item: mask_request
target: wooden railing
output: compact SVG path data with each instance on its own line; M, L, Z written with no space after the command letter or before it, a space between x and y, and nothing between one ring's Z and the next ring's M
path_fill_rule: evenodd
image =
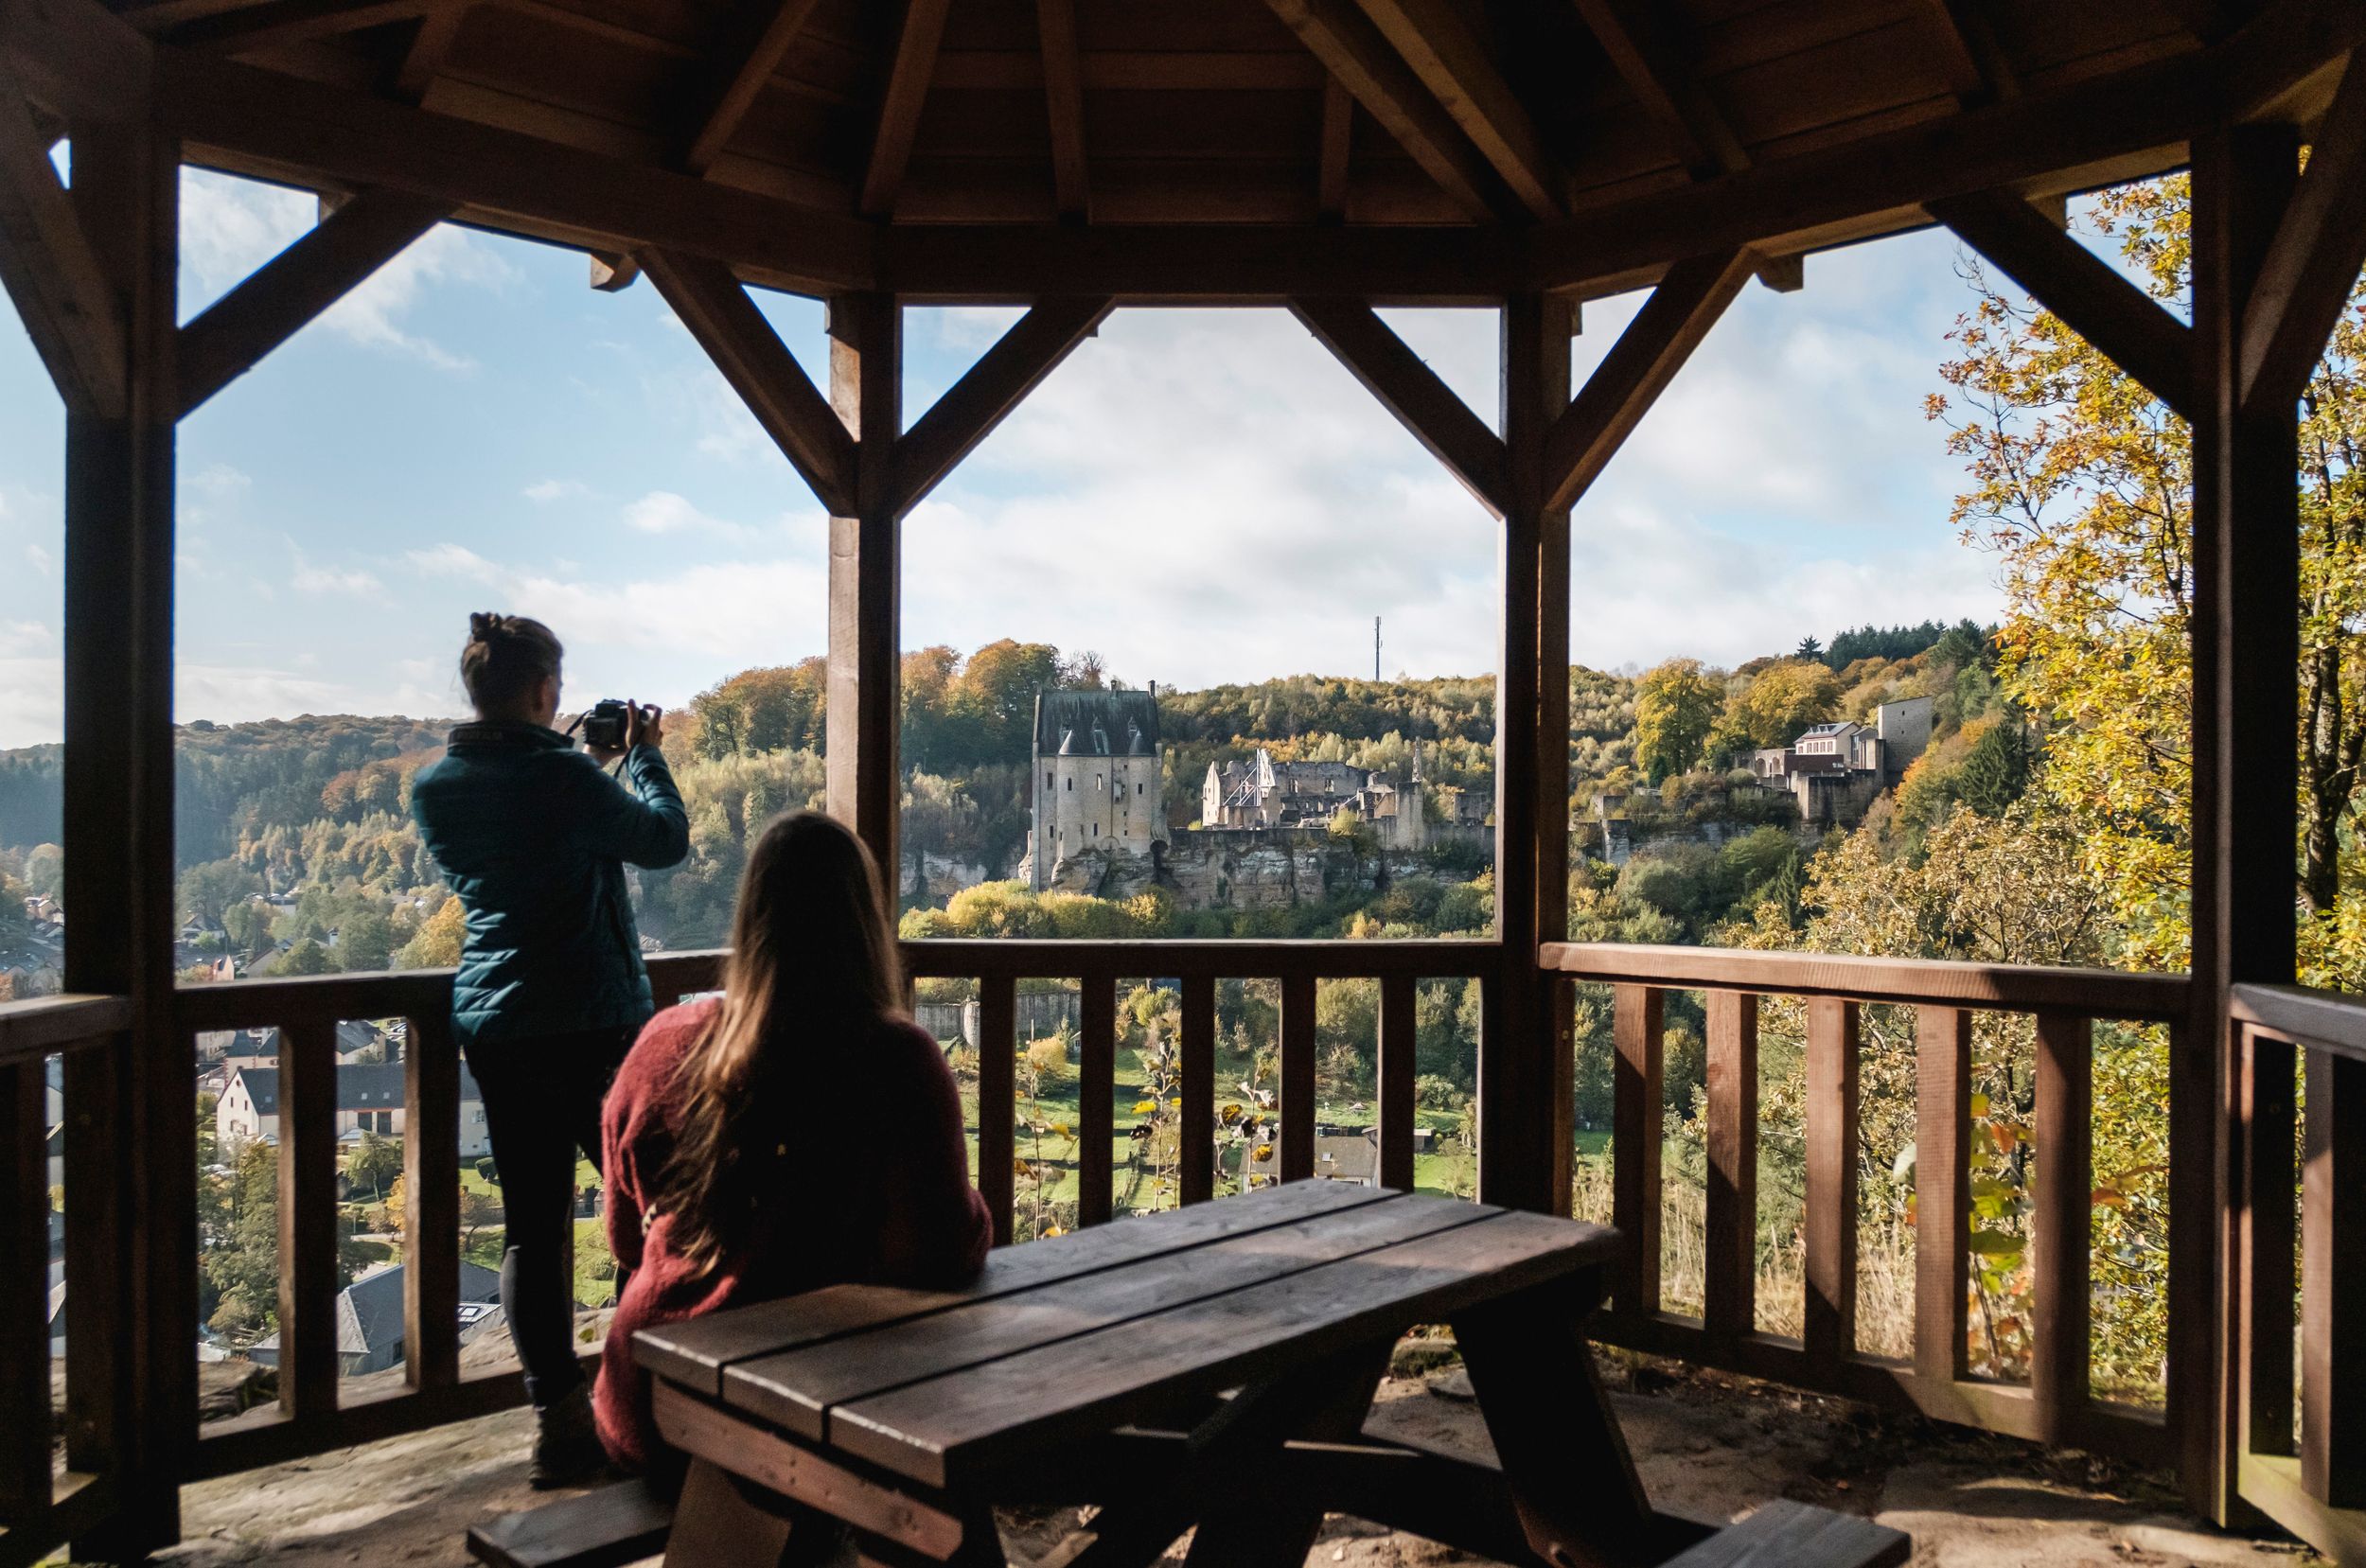
M1272 979L1280 988L1279 1143L1274 1174L1283 1181L1310 1178L1315 1173L1317 984L1324 979L1375 978L1381 985L1376 1100L1381 1185L1410 1189L1414 1180L1416 986L1426 978L1478 978L1491 1005L1504 949L1489 942L985 941L912 942L904 948L908 970L916 978L973 979L978 983L979 1184L994 1215L998 1245L1012 1241L1015 1225L1015 991L1020 978L1074 979L1081 995L1077 1221L1087 1225L1110 1219L1114 1202L1115 1075L1118 986L1121 979L1174 980L1180 988L1180 1128L1201 1130L1177 1141L1178 1201L1189 1205L1212 1197L1217 1180L1213 1061L1218 979Z
M1609 1343L2025 1437L2167 1463L2175 1457L2176 1421L2200 1415L2201 1401L2175 1377L2166 1414L2094 1400L2090 1387L2091 1032L2096 1019L2165 1024L2177 1051L2190 1005L2185 977L1681 947L1556 943L1543 949L1545 966L1567 978L1615 987L1616 1036L1613 1222L1632 1242L1594 1336ZM2029 1217L2034 1342L2026 1385L1973 1377L1967 1363L1972 1014L1978 1009L2035 1015L2034 1207ZM1896 1358L1862 1352L1857 1340L1860 1004L1900 1004L1916 1009L1916 1231L1912 1356ZM1759 999L1767 995L1806 998L1803 1242L1806 1300L1799 1338L1758 1331L1756 1312ZM1705 1260L1699 1319L1662 1311L1663 1001L1670 989L1705 993ZM2171 1208L2197 1216L2214 1205L2209 1147L2173 1150ZM2196 1260L2171 1256L2171 1311L2205 1312L2202 1293L2176 1287Z
M2231 1338L2235 1348L2234 1436L2237 1490L2242 1498L2340 1562L2366 1561L2366 1001L2301 987L2236 985L2231 997L2235 1166L2232 1202ZM2299 1149L2299 1236L2294 1227L2296 1121ZM2297 1262L2300 1282L2297 1347L2293 1295ZM2304 1109L2295 1106L2297 1052Z
M128 1294L120 1154L122 1047L132 1010L123 998L70 995L0 1004L0 1562L29 1563L98 1524L114 1511L122 1441L123 1378L130 1364L121 1306ZM64 1468L57 1467L48 1309L49 1218L47 1063L59 1058L64 1129L64 1266L68 1313Z

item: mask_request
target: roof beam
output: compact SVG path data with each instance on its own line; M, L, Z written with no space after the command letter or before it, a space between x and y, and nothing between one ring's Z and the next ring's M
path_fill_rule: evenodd
M395 71L392 84L394 93L404 101L416 104L423 98L453 45L470 8L467 0L453 0L426 12Z
M1039 301L895 442L890 485L895 515L904 516L927 495L1086 338L1094 335L1116 303L1110 295L1051 297Z
M1371 23L1345 0L1269 0L1272 9L1346 89L1457 203L1476 219L1500 216L1513 202L1487 162Z
M1382 405L1483 504L1500 519L1508 511L1510 488L1509 456L1505 443L1363 300L1334 295L1306 295L1290 300L1292 312Z
M1623 0L1575 0L1580 13L1609 57L1614 68L1645 113L1659 128L1673 154L1697 178L1738 171L1751 162L1724 117L1685 63L1667 31L1663 12Z
M1536 219L1550 220L1563 216L1566 179L1548 153L1526 107L1502 76L1481 44L1444 0L1358 0L1365 13Z
M858 206L865 216L891 217L909 163L940 44L949 0L908 0L903 25L882 97L877 129Z
M1972 103L2017 96L2021 89L2017 72L2004 55L1986 16L1961 0L1915 0L1915 9L1924 18L1926 33L1936 49L1951 90L1959 99Z
M1988 192L1930 203L1930 213L2019 284L2044 307L2182 417L2197 417L2198 396L2190 329L2150 296L2022 199L2008 192Z
M2240 397L2244 406L2288 408L2299 400L2366 263L2366 56L2353 55L2336 97L2311 145L2307 164L2261 265L2242 325Z
M1324 220L1345 220L1351 159L1354 102L1336 77L1325 75L1317 158L1317 213Z
M242 54L292 43L328 37L433 14L450 0L267 0L263 3L184 22L162 33L162 41L181 48L214 54Z
M640 254L642 270L832 516L853 515L856 447L845 424L809 379L729 269L718 262L652 248Z
M728 263L743 275L781 287L827 292L873 286L876 235L872 224L773 198L238 63L164 51L159 57L157 82L162 120L183 140L188 163L317 188L384 186L452 203L456 220L584 249L628 250L655 247Z
M243 375L451 212L450 205L398 191L376 189L360 192L322 219L317 225L181 328L177 357L181 417L185 417L238 376Z
M1738 247L1680 262L1670 269L1573 400L1556 419L1547 437L1545 456L1546 511L1567 509L1584 493L1741 289L1757 266L1757 257Z
M129 339L119 304L49 156L48 140L34 125L30 104L6 62L0 61L0 279L68 411L113 418L124 413Z
M0 68L14 76L14 92L60 116L87 124L115 122L145 114L154 46L134 28L94 0L13 0L0 6Z
M1049 116L1055 201L1060 217L1067 220L1088 220L1089 189L1083 112L1083 82L1074 0L1036 0L1045 93Z
M712 71L683 122L679 165L686 172L702 175L712 167L811 18L819 0L745 0L712 57Z

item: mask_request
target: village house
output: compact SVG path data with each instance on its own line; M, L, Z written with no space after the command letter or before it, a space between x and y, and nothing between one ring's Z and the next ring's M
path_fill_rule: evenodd
M1871 725L1844 721L1811 724L1787 747L1764 749L1751 752L1746 763L1761 788L1792 794L1803 824L1852 826L1861 821L1873 801L1895 784L1929 746L1933 717L1932 698L1919 696L1877 706Z
M337 1358L341 1375L351 1377L401 1365L405 1358L404 1310L404 1265L393 1262L358 1277L335 1299ZM463 1346L503 1320L499 1296L500 1277L497 1271L463 1260L459 1264L459 1342ZM281 1338L274 1331L248 1349L246 1356L259 1365L277 1366Z
M335 1128L340 1138L366 1132L392 1138L402 1136L405 1122L403 1067L400 1063L338 1066ZM216 1135L225 1163L249 1141L277 1144L280 1127L280 1074L276 1066L241 1066L232 1069L216 1108ZM459 1158L468 1161L489 1153L482 1096L466 1066L460 1069Z
M1203 783L1200 819L1202 830L1281 828L1326 829L1343 808L1378 836L1385 848L1417 850L1428 842L1421 749L1414 745L1410 777L1402 785L1389 774L1338 761L1277 761L1261 746L1248 760L1210 764Z

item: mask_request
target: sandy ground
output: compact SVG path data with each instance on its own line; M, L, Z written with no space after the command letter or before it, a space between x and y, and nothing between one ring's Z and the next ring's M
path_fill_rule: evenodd
M1731 1519L1777 1495L1873 1516L1916 1537L1915 1564L1944 1568L2070 1568L2074 1565L2304 1564L2320 1560L2289 1542L2247 1541L2212 1531L2183 1515L2162 1479L2126 1471L2091 1457L1872 1415L1838 1402L1713 1376L1674 1377L1613 1369L1616 1403L1655 1506L1699 1517ZM385 1562L460 1568L469 1524L536 1503L523 1479L530 1418L515 1412L188 1488L184 1494L185 1542L162 1560L195 1568L262 1562L284 1568ZM1484 1427L1452 1367L1388 1381L1368 1429L1476 1453L1485 1452ZM1469 1563L1482 1560L1334 1515L1308 1561L1363 1566ZM1076 1523L1072 1510L1002 1518L1014 1568L1032 1563Z

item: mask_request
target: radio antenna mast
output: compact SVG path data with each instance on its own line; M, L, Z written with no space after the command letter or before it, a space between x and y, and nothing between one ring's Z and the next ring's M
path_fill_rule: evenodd
M1377 684L1382 678L1382 618L1376 615L1374 625L1374 680Z

